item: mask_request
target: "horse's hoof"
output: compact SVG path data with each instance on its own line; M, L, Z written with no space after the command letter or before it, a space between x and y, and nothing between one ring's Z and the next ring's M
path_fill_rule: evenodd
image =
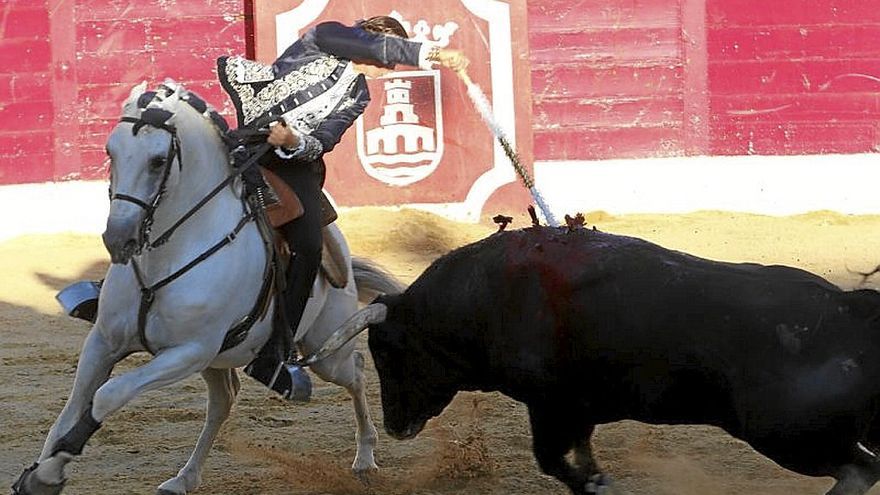
M356 479L365 486L371 486L372 476L378 472L378 467L368 469L362 470L358 470L352 471Z
M194 490L200 483L200 479L193 483L189 483L181 476L179 475L164 482L157 487L156 495L186 495L190 490Z
M35 463L24 471L12 486L12 495L57 495L61 493L67 480L57 484L47 484L40 480L34 473L40 463Z

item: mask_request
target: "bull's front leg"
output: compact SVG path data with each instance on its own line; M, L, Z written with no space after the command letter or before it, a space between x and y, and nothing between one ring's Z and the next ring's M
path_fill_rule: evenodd
M94 327L86 338L79 360L72 390L66 405L50 430L38 461L24 471L12 487L14 495L54 495L60 493L65 483L64 468L75 456L80 454L85 443L101 425L92 415L92 400L97 389L106 382L114 366L123 356L113 350L98 331Z
M880 456L874 451L859 442L852 450L853 456L851 463L841 466L835 476L836 482L826 495L862 495L868 492L880 479Z
M543 403L539 405L529 405L529 415L533 438L533 452L542 471L546 474L556 478L567 486L576 495L588 495L596 491L588 491L589 476L583 471L572 466L565 458L566 454L575 447L576 441L572 429L578 429L562 411L566 411L570 406L556 404Z
M568 486L574 495L609 495L615 493L608 478L600 471L593 457L590 440L595 427L583 419L587 415L570 405L541 401L540 405L529 405L529 413L533 437L533 450L540 467L544 473L555 477ZM570 463L565 457L569 452L573 453L574 464Z

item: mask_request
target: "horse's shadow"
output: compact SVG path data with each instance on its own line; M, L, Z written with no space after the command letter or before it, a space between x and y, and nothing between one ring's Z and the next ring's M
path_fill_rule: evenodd
M110 265L109 259L105 261L95 261L72 277L60 277L54 274L38 272L33 275L45 286L58 292L72 283L83 280L98 280L104 277Z

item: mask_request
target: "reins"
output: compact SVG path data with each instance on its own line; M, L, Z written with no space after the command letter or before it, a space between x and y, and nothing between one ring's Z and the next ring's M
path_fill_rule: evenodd
M151 249L160 246L165 243L178 228L215 196L226 187L232 183L235 179L256 163L260 157L268 151L271 147L267 142L255 148L253 155L224 180L220 183L198 202L170 227L154 241L147 246Z
M140 228L143 241L138 250L151 250L160 246L167 242L175 231L239 176L256 164L260 157L272 147L267 142L255 147L254 153L244 162L185 213L153 242L148 239L153 220L153 216L163 197L174 158L177 158L179 167L182 171L181 148L176 128L164 122L172 115L169 111L149 108L143 111L141 117L122 117L119 121L133 124L132 132L135 136L141 128L147 125L167 131L171 134L171 140L166 158L165 168L158 192L150 203L129 195L111 192L110 197L111 201L116 199L133 203L146 210L147 214ZM246 202L242 199L244 213L237 224L227 235L175 272L150 286L145 283L143 273L135 259L131 259L132 267L141 292L141 299L138 312L138 335L141 343L148 352L156 354L149 346L146 336L146 318L155 298L156 292L179 278L224 247L234 241L244 226L257 217L255 211L244 206ZM242 334L248 330L236 324L229 332L219 353L231 347L230 343L243 341ZM267 285L265 281L255 307L259 306L265 295ZM254 323L250 313L247 319ZM236 336L229 335L235 330Z

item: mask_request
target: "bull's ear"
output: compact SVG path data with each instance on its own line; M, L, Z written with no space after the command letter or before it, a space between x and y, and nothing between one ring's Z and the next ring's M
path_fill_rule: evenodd
M387 315L391 315L395 313L395 311L400 305L400 301L402 297L402 294L381 294L374 299L373 303L379 303L384 304L387 308Z
M875 320L880 319L880 293L874 290L868 289L861 289L844 293L844 299L849 310L853 314L859 317Z

